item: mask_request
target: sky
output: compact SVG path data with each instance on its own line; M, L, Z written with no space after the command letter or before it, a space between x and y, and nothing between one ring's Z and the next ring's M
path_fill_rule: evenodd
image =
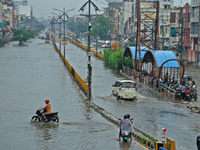
M88 1L86 0L28 0L28 5L33 7L33 15L38 18L42 17L47 18L50 16L52 17L54 15L50 12L58 13L57 14L60 12L52 9L55 8L61 10L65 7L65 10L75 9L72 11L70 11L68 15L69 17L74 15L75 14L81 14L81 12L78 12L78 10ZM93 3L101 10L106 7L108 6L106 1L104 0L92 0ZM185 3L192 1L190 0L174 0L175 7L176 6L180 6L182 1L182 4L187 4ZM88 11L88 7L86 7L84 12L82 13L84 14L86 14ZM93 12L94 14L94 10L92 7ZM103 13L103 11L100 12Z

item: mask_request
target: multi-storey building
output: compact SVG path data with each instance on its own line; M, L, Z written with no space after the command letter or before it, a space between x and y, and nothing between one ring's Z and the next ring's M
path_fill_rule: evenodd
M122 20L121 22L122 18L121 16L122 14L122 2L110 2L108 3L109 7L104 9L104 13L105 17L108 17L112 24L113 28L112 27L111 32L116 32L118 36L119 35L120 36L122 32L121 24Z
M176 49L179 41L179 28L180 30L179 25L179 17L180 11L177 7L177 9L172 10L170 16L170 28L169 43L169 48L172 49Z
M190 25L191 29L190 33L191 43L191 61L196 61L198 52L197 51L198 48L200 51L200 48L198 44L199 34L200 36L199 31L199 7L200 3L199 5L199 0L191 0L190 18Z
M191 51L191 45L190 30L190 13L189 11L191 7L188 3L184 5L182 10L183 24L184 31L183 34L183 41L184 55L184 59L189 62L191 62L195 61L195 54L194 52L196 51Z
M170 45L170 15L172 11L174 8L174 0L160 0L159 18L159 29L160 33L159 34L160 40L160 44L163 50L164 49L168 49Z

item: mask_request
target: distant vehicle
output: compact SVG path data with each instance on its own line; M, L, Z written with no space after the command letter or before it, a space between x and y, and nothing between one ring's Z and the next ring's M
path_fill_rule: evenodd
M98 40L99 45L100 44L104 44L106 42L103 40Z
M50 43L50 36L47 32L46 34L45 43Z
M105 44L109 44L111 42L107 40L106 39Z
M119 100L122 99L126 99L133 100L137 98L137 90L135 81L131 80L119 80L117 81L116 81L114 85L111 86L113 87L112 94L116 96L117 96L118 101Z
M102 45L101 44L101 48L109 48L110 47L110 43L106 43Z

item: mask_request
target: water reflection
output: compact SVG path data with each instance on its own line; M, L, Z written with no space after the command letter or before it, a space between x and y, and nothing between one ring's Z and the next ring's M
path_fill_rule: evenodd
M37 138L38 136L38 139L46 141L44 140L50 140L52 139L52 135L53 137L56 133L58 129L59 124L57 123L32 123L33 126L36 127L36 132L37 130L36 135Z
M129 150L130 147L131 149L131 141L127 141L129 142L119 142L119 146L121 150Z

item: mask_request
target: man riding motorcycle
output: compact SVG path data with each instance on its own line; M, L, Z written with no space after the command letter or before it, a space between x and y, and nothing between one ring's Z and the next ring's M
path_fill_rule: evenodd
M129 131L130 135L130 139L132 139L131 134L134 132L132 123L130 117L129 113L128 115L127 113L125 116L124 114L124 119L121 121L120 126L119 136L118 140L120 141L122 136L122 133L125 131Z
M50 104L49 103L50 101L49 100L45 100L46 104L47 105L43 108L39 110L42 111L43 110L42 116L44 117L47 122L47 119L45 115L52 113Z

